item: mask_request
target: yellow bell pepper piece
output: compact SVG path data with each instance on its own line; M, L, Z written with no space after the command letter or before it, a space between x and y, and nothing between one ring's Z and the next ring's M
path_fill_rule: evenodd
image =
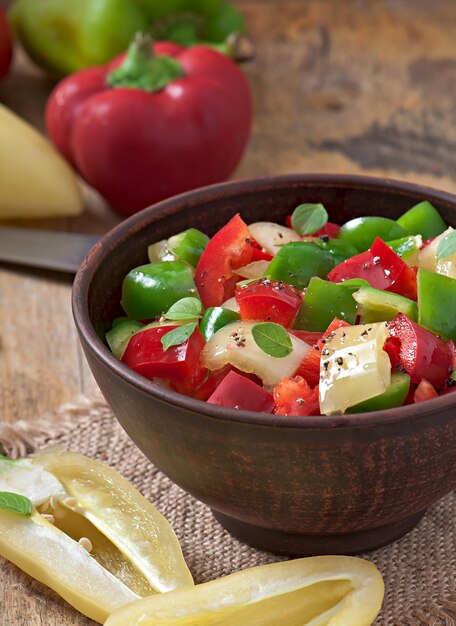
M0 509L0 555L10 560L30 575L52 588L83 614L102 623L113 610L133 600L159 592L193 585L193 580L183 557L177 538L165 518L127 481L106 465L78 454L60 451L51 451L40 454L31 460L10 461L0 457L0 491L16 493L29 498L33 506L31 517L22 516Z
M149 597L127 605L111 615L104 626L228 626L238 625L249 626L352 626L370 626L376 618L383 602L384 586L380 573L372 563L358 558L338 556L324 556L307 558L248 569L196 587L190 590L177 590L164 595Z
M19 218L41 218L59 215L75 215L82 211L83 203L81 190L73 170L54 148L50 142L33 127L5 107L0 104L0 219Z

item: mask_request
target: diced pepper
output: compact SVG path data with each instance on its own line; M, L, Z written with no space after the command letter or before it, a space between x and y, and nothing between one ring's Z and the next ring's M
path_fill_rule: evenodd
M448 338L456 342L456 280L443 275L420 268L417 273L418 295L418 321L420 325Z
M352 278L361 278L367 280L372 287L393 292L416 301L417 290L415 272L386 244L377 237L369 250L347 260L334 268L328 275L329 280L336 283L345 281Z
M327 253L330 258L333 265L337 265L358 253L357 249L348 241L342 240L343 239L328 238L324 236L317 237L313 237L309 240Z
M419 384L414 393L414 402L416 403L432 399L439 395L433 386L428 380L422 379Z
M230 323L240 319L239 314L227 308L219 307L210 307L205 312L200 323L200 331L206 342L222 327Z
M374 322L387 321L391 320L399 313L404 313L410 320L417 321L418 317L418 308L417 303L409 299L394 293L373 288L369 286L365 286L354 292L353 297L358 305L358 313L362 324Z
M353 298L353 292L358 291L358 286L351 286L344 283L338 284L323 280L317 277L312 277L307 288L294 325L298 329L304 329L310 331L325 331L335 317L343 319L350 324L354 324L357 316L356 302Z
M247 283L236 287L235 294L236 299L239 305L240 316L243 321L254 320L269 321L277 323L287 327L291 326L301 305L302 297L291 285L277 281L272 281L266 278Z
M306 287L313 276L325 277L332 266L332 264L329 256L315 244L307 242L293 242L287 244L281 248L268 267L266 273L268 278L290 284L301 291Z
M265 413L272 413L274 402L272 395L259 385L248 378L231 370L223 379L207 401L209 403L221 406L243 410L260 412Z
M105 337L109 347L116 358L121 359L128 343L132 335L139 331L144 325L133 320L127 320L119 324L113 325L112 329L107 332Z
M437 236L446 230L447 226L434 206L429 201L422 201L414 206L397 219L397 223L405 229L409 235L421 235L424 240L429 239Z
M330 238L334 238L337 237L339 232L341 228L340 226L334 223L328 221L323 227L314 233L312 233L312 236L317 237L326 236Z
M30 575L53 589L83 614L101 623L117 608L140 597L181 587L193 586L192 578L183 558L177 538L163 516L121 476L106 465L78 454L59 451L46 451L29 460L25 459L17 461L0 458L0 490L6 489L30 499L33 508L31 516L21 516L0 509L0 553Z
M264 250L252 237L250 240L250 244L252 248L252 262L259 261L272 261L273 255Z
M312 389L306 380L300 376L296 376L292 378L283 378L274 388L273 393L275 406L274 413L281 415L296 415L300 416L315 415L319 415L319 401L318 388Z
M364 401L347 409L347 413L352 413L367 412L392 408L401 406L405 403L410 387L410 378L407 374L399 373L393 373L391 376L391 383L383 393L377 396Z
M391 219L382 217L367 216L352 219L344 224L338 234L339 238L349 242L360 252L368 250L371 246L376 238L380 238L384 241L392 240L407 236L409 233L400 225L395 221Z
M180 327L177 325L148 327L135 334L130 340L121 361L140 374L150 379L157 378L167 380L178 390L182 393L190 394L204 380L206 373L200 361L201 352L205 343L200 331L196 328L188 340L164 350L161 340L164 335L174 329Z
M149 598L133 603L110 616L104 626L176 626L180 625L217 626L252 625L265 626L314 624L320 626L371 626L382 605L384 586L380 573L372 563L351 557L331 556L298 559L247 569L208 583L198 585L194 589L178 591Z
M418 265L419 253L423 245L423 241L421 235L410 235L410 236L401 238L386 242L393 250L400 257L411 267Z
M191 228L169 238L168 240L162 240L153 244L148 247L148 256L151 263L173 260L180 260L196 268L196 266L209 240L209 237L197 229Z
M388 329L390 336L400 343L400 365L411 378L412 383L419 384L423 377L438 389L443 388L451 371L452 361L452 355L449 345L435 334L407 318L404 314L400 313L388 323Z
M322 414L328 415L336 413L343 413L349 408L384 393L391 383L391 369L389 357L383 348L388 332L385 322L353 326L336 330L332 335L327 337L324 349L321 351L319 392L320 396L320 409Z
M130 318L138 320L148 320L159 316L167 310L180 299L195 295L196 290L191 267L180 261L165 261L156 263L144 265L132 269L124 279L122 289L122 307Z
M310 331L299 329L289 329L289 332L307 343L311 346L314 346L323 336L323 332L318 332Z
M232 271L252 262L252 248L250 244L250 234L244 221L237 214L211 238L202 255L196 269L195 280L204 308L219 306L234 294L237 279Z
M323 336L317 340L310 351L305 356L296 372L296 375L303 376L312 387L318 385L320 373L320 358L322 350L325 349L326 339L334 333L334 331L340 328L349 326L349 324L345 321L335 318L331 323L323 334ZM297 333L297 331L289 331L293 333Z

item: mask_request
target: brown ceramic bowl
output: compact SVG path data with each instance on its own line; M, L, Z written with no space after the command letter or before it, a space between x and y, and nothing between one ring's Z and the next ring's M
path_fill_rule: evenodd
M119 302L123 278L130 269L147 261L147 245L191 226L212 234L237 212L248 222L263 220L280 221L301 202L324 202L332 220L341 223L352 217L372 214L395 218L422 198L433 202L447 222L456 227L456 197L424 187L388 180L349 176L313 175L293 175L215 185L166 200L135 215L112 230L92 249L77 274L73 291L74 316L88 362L102 391L124 429L146 456L178 485L209 506L220 523L240 539L260 548L291 554L356 553L379 547L400 537L418 522L428 507L456 487L456 394L449 394L421 404L363 414L322 417L284 417L228 409L198 401L153 384L115 359L102 339L113 318L121 313Z

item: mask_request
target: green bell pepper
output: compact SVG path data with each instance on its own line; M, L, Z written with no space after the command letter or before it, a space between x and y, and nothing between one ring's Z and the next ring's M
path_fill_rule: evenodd
M157 263L144 265L131 270L123 281L121 305L130 319L145 320L157 317L167 311L176 302L185 297L197 297L197 292L193 277L193 272L191 266L179 261L165 261Z
M55 76L64 76L89 66L105 64L128 47L136 32L149 32L157 39L166 39L185 45L200 43L212 45L226 54L235 53L229 43L224 42L232 32L245 32L245 24L241 14L225 0L21 0L16 0L10 14L12 24L17 36L30 57L39 65Z
M430 271L420 268L417 274L418 302L418 323L422 326L436 333L456 342L456 317L454 313L456 310L456 280L452 278Z
M334 266L330 256L318 246L313 243L305 242L291 242L282 247L266 269L265 276L272 280L276 280L288 283L301 290L306 287L313 276L326 277L328 273Z
M360 252L366 251L370 248L377 236L384 241L392 240L407 236L409 234L402 226L392 219L382 217L366 216L352 219L344 224L338 234L338 238L350 243Z
M200 323L200 331L206 341L207 341L220 329L230 323L240 319L240 315L234 311L221 307L210 307L205 312Z
M148 256L151 263L168 260L180 260L189 264L195 268L209 240L208 236L195 228L191 228L169 238L168 240L162 240L153 244L148 247Z
M365 324L383 321L388 321L392 319L399 313L404 313L407 317L413 321L417 321L418 317L418 308L416 302L400 295L368 286L364 286L353 293L353 298L358 304L358 312L360 316L360 323Z
M333 260L334 266L339 264L351 257L357 255L358 251L349 241L321 236L313 240L313 243L326 252Z
M343 283L338 284L323 280L317 277L313 277L310 281L303 299L294 324L294 328L312 331L319 331L324 332L335 317L354 325L357 315L356 303L352 296L353 292L359 289L359 285L347 285Z
M398 217L397 223L406 230L409 235L421 235L424 240L436 237L447 229L447 226L438 212L432 204L426 200L417 204L410 209L399 218Z
M401 238L386 242L393 250L400 257L410 266L417 265L419 252L422 246L422 237L419 235L409 235L411 236Z
M384 393L364 401L347 409L347 413L354 413L367 412L388 409L402 406L406 399L410 388L410 378L407 374L401 373L393 373L391 376L391 383Z
M126 321L117 322L119 321L114 320L111 330L106 333L105 337L109 347L116 358L121 359L123 354L132 335L136 333L139 330L143 328L143 324L139 322L125 318L123 318ZM116 318L118 320L122 318Z

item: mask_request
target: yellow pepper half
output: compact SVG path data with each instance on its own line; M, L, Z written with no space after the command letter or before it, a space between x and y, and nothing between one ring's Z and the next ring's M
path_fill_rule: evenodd
M25 496L32 503L32 515L20 515L0 508L0 554L41 582L53 589L80 612L101 623L116 609L134 600L156 593L193 585L193 579L184 560L178 540L165 518L126 480L106 465L75 453L50 450L31 459L15 461L0 458L0 491Z
M370 626L380 610L383 601L384 587L381 575L372 563L358 558L338 556L323 556L302 559L247 569L206 584L199 585L190 590L178 590L158 596L149 597L127 605L111 615L104 626L278 626Z

